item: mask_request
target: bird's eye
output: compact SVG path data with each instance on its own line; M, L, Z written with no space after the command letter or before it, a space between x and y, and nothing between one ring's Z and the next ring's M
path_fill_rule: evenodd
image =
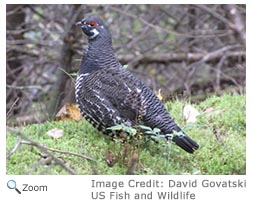
M99 24L95 21L90 21L86 23L89 25L92 26L97 26Z

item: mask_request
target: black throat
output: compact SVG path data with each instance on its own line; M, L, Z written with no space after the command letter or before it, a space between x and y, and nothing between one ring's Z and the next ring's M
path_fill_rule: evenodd
M96 37L96 39L90 39L88 42L88 47L85 52L82 60L79 72L79 74L91 73L102 69L113 68L113 67L117 68L117 67L121 66L116 57L113 49L112 44L111 36L109 34L107 37L99 36Z

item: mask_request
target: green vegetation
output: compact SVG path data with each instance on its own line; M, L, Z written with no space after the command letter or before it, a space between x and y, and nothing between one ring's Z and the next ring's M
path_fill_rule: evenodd
M188 174L246 174L246 96L237 96L225 95L221 97L210 97L203 102L197 105L193 105L200 113L195 123L187 124L182 116L182 109L186 102L176 101L166 103L166 106L177 123L179 123L187 134L200 144L200 149L191 155L185 152L178 147L170 143L160 142L158 143L147 139L142 134L122 140L122 137L113 141L97 131L88 123L84 120L78 122L72 121L48 122L41 124L34 124L21 128L22 133L31 139L41 144L51 148L82 154L92 158L96 161L89 160L76 156L49 151L57 157L62 160L64 164L74 170L78 174ZM43 158L43 153L37 147L25 144L22 144L6 162L7 174L69 174L62 167L53 163L40 163ZM15 133L8 132L6 143L7 145L6 152L8 155L16 144L19 138ZM47 132L53 128L57 128L64 131L64 135L59 138L55 138L48 136Z

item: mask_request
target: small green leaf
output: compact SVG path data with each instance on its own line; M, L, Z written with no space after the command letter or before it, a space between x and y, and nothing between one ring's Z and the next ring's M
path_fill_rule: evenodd
M153 129L154 133L159 134L161 130L159 128L155 128Z
M171 34L168 34L167 39L169 41L173 41L175 39L175 35Z
M150 131L145 131L146 134L151 135L155 135L154 131L152 130Z
M126 131L128 133L132 136L136 135L137 131L136 129L129 127L127 127L123 130Z
M144 125L139 125L140 128L144 130L148 130L151 131L153 130L149 127Z
M77 73L76 72L74 73L70 73L70 76L75 77L77 77Z
M121 125L117 125L107 128L109 130L123 130L124 129L124 125L120 124Z

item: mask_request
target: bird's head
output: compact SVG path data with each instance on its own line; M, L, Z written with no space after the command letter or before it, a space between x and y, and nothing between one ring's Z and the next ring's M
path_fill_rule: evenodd
M100 36L105 35L103 36L109 35L110 37L110 33L107 27L106 27L101 19L97 17L92 17L94 16L85 18L79 22L76 23L76 25L81 27L84 33L88 36L89 40L93 40L98 38Z

